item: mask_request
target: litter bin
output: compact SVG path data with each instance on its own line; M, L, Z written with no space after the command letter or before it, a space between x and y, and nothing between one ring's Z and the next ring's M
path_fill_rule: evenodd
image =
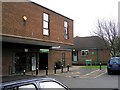
M92 60L85 60L86 65L92 65Z

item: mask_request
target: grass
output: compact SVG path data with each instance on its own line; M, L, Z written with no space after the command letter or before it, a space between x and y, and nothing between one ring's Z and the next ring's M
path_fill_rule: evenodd
M98 69L101 67L100 66L82 66L79 68L94 68ZM101 66L102 69L103 68L108 68L106 67L108 66L105 65Z

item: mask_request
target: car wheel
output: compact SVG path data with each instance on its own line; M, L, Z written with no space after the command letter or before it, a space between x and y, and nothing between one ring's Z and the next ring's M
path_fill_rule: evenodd
M109 74L107 75L111 75L111 72L110 71L106 72Z
M111 75L112 72L109 70L107 70L108 75Z

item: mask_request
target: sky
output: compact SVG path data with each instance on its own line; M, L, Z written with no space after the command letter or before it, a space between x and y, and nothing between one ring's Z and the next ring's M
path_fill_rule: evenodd
M120 0L30 0L37 3L52 10L65 16L74 20L74 29L73 27L74 33L74 37L77 36L83 37L90 36L94 34L93 31L97 30L96 29L97 21L98 19L102 20L100 19L111 20L118 20L118 3Z

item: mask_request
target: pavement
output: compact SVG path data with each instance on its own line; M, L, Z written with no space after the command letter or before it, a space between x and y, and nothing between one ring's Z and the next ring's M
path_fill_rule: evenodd
M93 69L89 68L90 69L81 68L80 65L78 69L75 69L68 72L66 72L55 74L55 75L67 77L72 78L70 77L75 78L97 78L103 75L104 74L106 74L106 69L102 69L102 70L95 68L97 69L93 68L95 69L91 68Z
M62 76L66 77L79 78L96 78L106 73L106 69L103 69L101 70L97 68L88 68L90 69L86 68L88 69L84 68L81 68L81 66L71 66L73 67L69 67L69 72L67 68L63 68L63 73L61 69L57 69L56 72L56 74L54 70L48 70L47 74L46 71L47 70L40 70L38 71L38 75L37 76L41 76L52 75ZM27 75L35 75L36 76L36 72L29 72L31 73L27 73Z
M63 68L63 73L72 72L80 69L80 66L72 66L70 67L69 68L69 72L66 66L66 68ZM38 76L42 76L46 75L46 70L39 70L38 73L37 77ZM47 74L50 75L55 75L55 71L53 70L48 70ZM36 71L32 71L34 72L27 72L26 75L36 75ZM56 69L56 74L61 74L62 72L62 70L60 69Z

